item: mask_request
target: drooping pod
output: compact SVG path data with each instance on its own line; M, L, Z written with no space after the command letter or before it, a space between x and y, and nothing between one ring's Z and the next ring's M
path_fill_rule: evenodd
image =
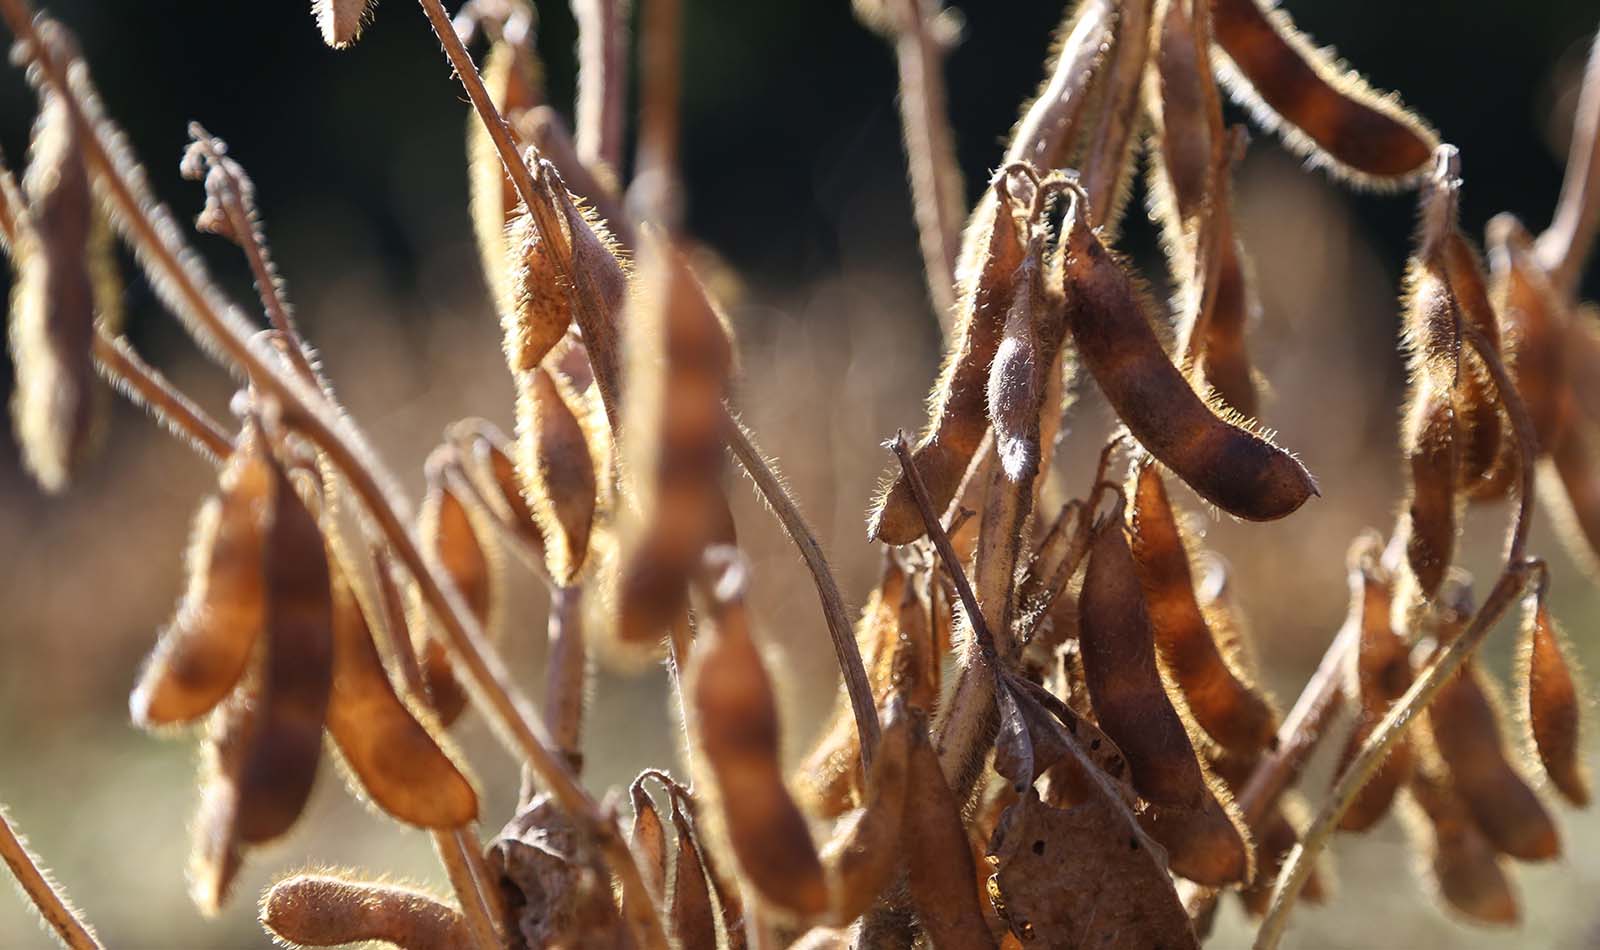
M907 792L900 845L904 857L910 894L923 929L934 944L942 947L993 948L995 944L979 906L975 867L960 814L961 805L947 783L936 749L929 740L920 714L912 713Z
M1254 876L1238 891L1240 902L1252 916L1258 917L1266 912L1281 866L1301 837L1298 829L1306 823L1304 801L1289 792L1261 819L1254 837ZM1219 751L1207 757L1211 771L1235 794L1240 793L1248 784L1260 760L1260 756L1243 756ZM1300 898L1313 903L1322 903L1329 895L1328 871L1320 860L1308 877Z
M1345 622L1359 624L1359 638L1355 656L1353 684L1349 688L1354 694L1357 719L1342 754L1336 775L1342 773L1394 703L1409 689L1413 677L1408 649L1390 623L1394 589L1387 571L1378 563L1377 538L1363 538L1352 547L1347 564L1351 593L1350 615ZM1403 736L1392 748L1387 758L1363 787L1340 822L1339 830L1357 832L1370 828L1387 813L1397 790L1405 783L1412 771L1413 756L1409 738Z
M1140 822L1150 836L1167 849L1171 873L1205 886L1218 887L1243 884L1253 879L1256 859L1254 846L1246 830L1243 817L1233 803L1231 795L1220 782L1207 786L1208 795L1199 807L1192 809L1155 806L1140 814Z
M20 184L27 211L16 216L17 237L10 250L18 273L12 292L8 342L17 380L10 407L23 463L42 488L51 493L62 491L88 451L95 422L95 376L91 354L97 303L90 265L93 206L89 177L78 146L74 124L65 102L55 93L44 92L33 134L29 165Z
M1475 922L1493 925L1514 925L1519 919L1518 901L1504 860L1480 830L1438 763L1424 763L1413 775L1407 788L1419 814L1409 815L1406 825L1426 866L1419 869L1443 901Z
M1454 788L1483 833L1498 851L1522 861L1542 861L1559 855L1560 839L1550 814L1507 757L1502 730L1501 708L1472 658L1441 688L1428 708L1428 721L1434 742ZM1446 608L1436 630L1441 646L1454 640L1474 612L1470 593L1465 585L1453 585L1440 594Z
M708 871L691 819L678 795L671 795L671 817L676 831L677 845L670 890L671 896L668 912L672 933L681 947L715 947L717 943L717 924L708 877Z
M998 203L981 241L981 256L972 273L962 278L954 336L930 401L930 426L918 442L913 457L936 512L950 503L988 429L988 382L1013 300L1018 269L1024 258L1027 226L1023 218L1032 197L1030 184L1003 168L989 185ZM869 537L890 544L906 544L924 535L924 527L904 474L898 474L878 501L869 520Z
M1296 459L1258 435L1218 417L1194 391L1168 357L1150 324L1145 299L1122 261L1104 247L1089 226L1081 198L1070 203L1064 223L1064 276L1068 323L1080 358L1128 430L1149 452L1206 499L1239 518L1262 521L1285 517L1317 492L1312 477Z
M1507 212L1492 217L1486 228L1493 303L1503 322L1509 346L1507 368L1533 422L1538 444L1536 454L1547 455L1556 448L1570 423L1573 410L1564 342L1566 336L1563 315L1553 289L1533 258L1532 238L1519 220Z
M332 578L333 681L327 712L327 731L362 788L383 811L402 821L424 828L458 828L478 817L477 794L458 762L430 727L431 717L410 708L396 693L377 650L366 616L342 569L334 566Z
M260 908L260 923L279 939L297 947L328 947L380 940L405 950L446 950L474 945L470 928L459 910L422 891L385 882L365 881L330 873L298 873L276 881L263 895Z
M1584 703L1574 675L1570 646L1548 609L1541 591L1526 596L1515 676L1518 712L1526 721L1533 750L1554 787L1573 805L1584 808L1590 800L1590 781L1581 760L1580 728Z
M819 856L829 879L830 913L837 922L846 923L865 913L892 879L900 864L908 795L910 791L910 761L912 742L912 714L899 696L890 699L884 711L882 735L867 781L863 807L840 822L834 837L821 848Z
M278 483L266 538L265 583L267 613L257 706L240 778L240 800L237 829L240 841L256 845L279 837L297 820L309 797L317 769L332 682L333 652L333 603L325 541L316 519L303 503L284 469L275 466Z
M211 712L201 745L200 802L191 827L191 848L187 872L190 898L203 915L215 916L230 898L234 881L243 863L244 848L238 833L242 772L255 726L257 684L253 677Z
M1403 107L1393 95L1375 92L1361 77L1335 60L1329 51L1315 48L1281 9L1268 9L1258 0L1213 0L1214 36L1237 72L1222 74L1234 96L1243 102L1263 126L1280 131L1289 149L1358 183L1379 186L1398 186L1424 168L1438 140L1433 131Z
M344 49L354 44L358 38L364 25L370 17L375 0L313 0L313 10L325 43L334 49Z
M732 342L709 297L676 245L663 233L645 233L636 307L629 312L628 341L630 364L626 446L636 478L642 522L618 578L618 638L627 645L654 645L686 608L689 581L708 546L726 538L726 505L720 482L724 462L726 410L723 402L733 364Z
M516 306L516 292L511 280L512 248L518 247L509 238L508 227L516 220L520 198L503 165L497 149L481 119L475 113L468 118L467 139L469 206L483 271L499 314L511 314ZM482 64L482 80L494 106L514 131L524 113L542 103L542 69L533 52L531 30L523 29L513 36L506 31L496 31Z
M629 794L634 816L630 837L630 848L647 887L658 901L665 896L667 881L667 849L664 827L660 815L644 785L647 774L637 777L630 786Z
M825 875L804 819L784 783L779 758L779 729L772 685L751 634L744 600L745 570L733 549L716 548L706 555L714 573L707 585L710 613L708 629L697 641L686 675L686 692L691 704L700 751L707 763L730 846L743 877L769 905L802 917L818 915L827 909L829 898Z
M586 561L598 502L599 483L589 433L574 406L581 406L580 397L555 375L540 367L518 375L518 454L528 502L541 530L547 568L558 585L569 586L577 579Z
M1228 659L1215 638L1198 603L1187 550L1157 466L1147 460L1138 465L1134 479L1130 527L1132 549L1158 652L1167 670L1182 691L1190 713L1205 732L1225 748L1245 755L1268 747L1276 734L1277 718L1269 703L1245 681L1243 671Z
M1099 724L1123 752L1130 764L1134 789L1152 804L1198 810L1210 795L1185 726L1165 692L1157 663L1153 630L1137 568L1124 532L1120 504L1114 516L1103 517L1090 547L1079 605L1079 641L1089 698Z
M277 483L258 427L246 425L220 473L218 493L204 502L196 516L189 547L187 588L176 615L148 662L130 699L133 721L146 727L189 722L215 707L236 686L252 659L266 619L264 564L266 520L272 509Z

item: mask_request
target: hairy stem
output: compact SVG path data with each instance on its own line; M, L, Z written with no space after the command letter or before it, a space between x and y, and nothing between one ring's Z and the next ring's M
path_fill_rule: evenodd
M109 333L105 328L97 326L93 344L93 357L103 376L132 402L142 407L161 424L185 440L210 462L217 464L231 452L233 439L219 424L153 367L145 363L124 337Z
M572 11L579 28L579 67L576 109L576 141L579 154L587 164L603 163L620 176L627 91L627 40L628 0L573 0Z
M21 889L38 911L43 919L55 932L64 945L72 950L100 950L102 945L88 924L80 919L65 897L52 883L12 827L7 809L0 805L0 856L7 864Z
M1574 295L1600 223L1600 36L1596 37L1587 63L1575 115L1564 180L1553 222L1537 240L1536 255L1557 290L1570 299Z
M729 447L797 548L811 572L854 715L864 765L869 768L879 739L879 724L871 688L842 596L818 540L780 478L770 466L746 428L730 413L725 427Z

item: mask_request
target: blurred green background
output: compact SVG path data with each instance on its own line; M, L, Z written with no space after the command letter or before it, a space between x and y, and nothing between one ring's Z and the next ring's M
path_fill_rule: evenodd
M423 458L449 420L481 414L510 427L511 393L467 218L463 147L465 100L415 4L385 0L358 46L342 53L324 48L304 3L61 0L48 8L77 32L111 113L121 122L159 191L183 219L200 209L200 189L176 176L187 123L196 118L226 140L254 177L265 224L305 331L321 348L342 396L415 497ZM853 21L846 4L687 0L684 156L690 226L741 278L730 303L746 364L739 400L815 522L852 603L862 602L876 572L861 517L887 457L877 444L898 427L915 428L940 352L924 291L905 185L891 50ZM365 811L327 768L308 816L286 841L252 855L232 907L218 922L201 920L183 893L188 820L195 801L193 739L149 737L127 725L126 692L180 590L180 555L192 508L213 478L204 464L121 403L102 455L68 496L45 498L20 471L9 436L0 437L0 798L112 945L123 947L268 947L253 919L253 897L272 876L308 864L347 864L443 886L425 838ZM1394 444L1401 383L1395 300L1415 210L1410 196L1351 195L1257 135L1239 175L1239 219L1265 308L1251 346L1272 387L1264 419L1319 477L1323 496L1286 522L1256 527L1208 518L1208 542L1232 560L1268 680L1287 705L1344 614L1343 548L1363 526L1390 527L1401 484ZM1471 235L1502 209L1543 228L1557 195L1576 83L1597 17L1593 6L1568 2L1290 0L1298 23L1422 114L1464 154L1463 224ZM1572 947L1596 945L1600 820L1563 811L1566 858L1518 873L1526 923L1516 933L1484 933L1453 923L1418 885L1398 822L1335 847L1341 892L1331 906L1297 912L1293 947ZM1060 2L968 0L966 39L947 62L951 112L969 194L981 187L1021 103L1035 90ZM755 566L757 614L783 694L789 759L802 754L831 702L838 681L813 593L785 541L741 489L735 509ZM607 790L646 766L674 764L678 740L660 671L609 669L596 686L588 726L589 784ZM138 279L131 280L129 333L139 348L221 416L233 382L200 357ZM1534 544L1556 564L1556 607L1591 668L1600 670L1600 599L1541 519ZM537 695L543 658L543 592L508 564L507 656ZM516 773L479 721L457 727L486 792L487 831L510 814ZM571 113L574 27L565 3L538 4L551 101ZM18 70L0 82L0 147L20 165L35 104ZM1073 418L1063 464L1081 473L1109 419L1092 393ZM254 300L243 262L219 239L197 236L195 244L238 301ZM1464 561L1491 570L1503 509L1474 509ZM0 900L0 948L48 946L19 900ZM1138 202L1124 243L1155 283L1165 276ZM1248 925L1229 904L1212 946L1247 946ZM1489 643L1491 666L1506 668L1510 630ZM1318 771L1305 784L1316 801L1327 779Z

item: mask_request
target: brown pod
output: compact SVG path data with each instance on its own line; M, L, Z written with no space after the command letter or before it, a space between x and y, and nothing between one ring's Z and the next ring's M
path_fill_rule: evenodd
M417 515L418 531L426 554L440 566L461 596L463 602L485 632L493 635L496 625L495 565L478 532L469 510L449 483L448 467L454 463L447 450L436 450L426 464L428 486ZM454 674L449 654L441 640L430 632L433 626L418 602L413 623L416 654L421 665L430 702L442 725L450 726L466 708L469 698Z
M1352 603L1349 621L1361 625L1355 661L1356 722L1342 754L1334 779L1341 775L1397 699L1409 689L1413 677L1407 646L1391 625L1393 594L1391 579L1376 561L1375 538L1370 546L1353 548L1349 568ZM1358 794L1337 827L1342 831L1359 832L1370 828L1387 813L1398 789L1405 783L1412 771L1413 755L1409 738L1401 737Z
M1559 536L1574 559L1592 574L1600 569L1600 473L1596 469L1590 441L1594 428L1587 420L1573 420L1560 436L1551 453L1549 471L1542 472L1539 484L1542 500L1547 501Z
M1559 626L1549 612L1542 595L1531 595L1524 600L1524 614L1515 676L1519 711L1526 719L1532 748L1555 788L1573 805L1584 808L1590 800L1590 783L1581 759L1580 727L1584 703L1576 684L1569 647Z
M1218 263L1215 289L1206 325L1200 367L1205 381L1215 395L1241 418L1252 419L1259 415L1259 394L1245 338L1246 327L1256 320L1261 306L1250 285L1242 245L1234 231L1228 193L1223 191L1212 213L1218 218L1214 226L1219 230L1215 239L1221 259ZM1226 183L1226 171L1218 175Z
M335 566L332 577L333 617L333 683L327 710L327 729L350 769L375 804L396 819L424 828L458 828L477 818L478 795L456 761L430 729L396 693L384 667L362 608L342 571Z
M1208 0L1169 0L1163 5L1152 69L1147 72L1145 94L1147 108L1157 132L1152 187L1161 192L1160 207L1165 236L1172 250L1186 242L1185 233L1199 221L1211 187L1213 162L1222 129L1219 95L1213 81L1207 35L1210 17Z
M474 945L473 933L459 910L422 891L383 882L358 881L327 873L308 874L301 873L276 881L262 897L259 917L263 926L286 944L311 947L328 947L372 941L388 942L404 950L451 950Z
M655 645L686 608L689 578L699 567L702 555L726 528L726 504L720 483L725 454L727 415L724 400L733 363L733 348L725 325L682 251L666 235L649 231L642 242L638 292L628 316L629 392L625 407L627 435L624 443L632 456L643 526L624 562L618 584L617 636L624 644Z
M947 783L937 752L928 739L923 717L912 712L907 794L899 846L905 862L911 899L924 932L936 947L993 948L995 944L979 906L975 866L962 821L961 804Z
M316 520L300 498L285 472L279 468L275 503L267 534L264 578L268 606L258 708L247 755L240 774L239 839L252 845L275 839L287 831L303 811L315 779L332 682L333 648L333 606L325 541Z
M1026 199L1013 193L1011 173L1003 168L990 183L997 202L986 232L980 239L981 259L962 284L955 331L930 401L930 422L913 455L935 510L942 510L954 496L989 425L987 410L989 377L1013 300L1014 281L1025 254L1024 240L1026 232L1020 219ZM923 536L925 529L904 473L895 475L869 519L869 537L890 544L906 544Z
M589 436L574 406L581 406L580 398L555 376L540 367L518 376L518 454L527 496L545 542L545 565L559 586L569 586L578 578L587 557L598 497L598 485L595 461L591 454Z
M520 197L506 172L497 149L482 120L475 113L469 117L466 135L468 166L469 209L485 278L499 314L511 314L516 306L516 293L510 277L513 244L508 240L508 227L516 220ZM502 34L492 38L481 68L483 84L496 108L514 131L522 115L539 104L542 98L542 71L529 43Z
M460 421L451 427L450 433L460 433L462 441L469 447L473 465L469 468L483 484L479 489L497 515L507 522L510 528L544 560L545 541L542 530L527 500L524 480L512 458L515 449L499 429L485 420L474 419Z
M630 836L630 848L647 886L658 900L665 896L667 879L667 862L665 830L658 811L643 785L646 775L641 775L631 784L629 794L635 817Z
M1517 218L1504 212L1491 219L1486 229L1494 304L1503 321L1510 350L1507 366L1532 420L1538 441L1538 455L1548 454L1558 445L1572 413L1562 311L1554 290L1533 259L1532 238Z
M1079 608L1079 641L1090 702L1100 725L1122 751L1130 764L1134 789L1150 803L1176 808L1201 809L1209 793L1185 726L1165 692L1157 664L1153 630L1137 568L1124 533L1120 507L1115 515L1105 517L1097 528L1089 551Z
M772 906L802 918L825 912L829 901L826 879L804 819L785 786L779 761L779 727L772 685L749 631L744 596L744 566L731 560L711 582L709 635L702 631L686 675L686 691L692 704L699 748L708 765L732 851L745 880ZM708 558L733 554L723 547L708 554Z
M1176 682L1196 723L1213 739L1231 751L1247 755L1269 746L1276 734L1277 718L1269 703L1245 681L1243 671L1223 653L1197 601L1187 550L1157 466L1147 461L1137 467L1129 528L1133 552L1159 654L1171 678Z
M1481 484L1492 484L1496 479L1496 468L1510 449L1508 427L1503 424L1493 382L1475 349L1465 344L1462 349L1462 366L1455 393L1461 448L1460 484L1465 491L1472 492ZM1499 319L1489 298L1483 261L1478 252L1456 227L1446 237L1442 250L1445 268L1464 325L1477 331L1498 355L1502 349Z
M201 801L191 828L192 841L187 874L191 899L204 916L215 916L227 902L244 857L237 829L241 794L240 779L255 727L258 685L253 680L243 685L211 712L201 748Z
M867 781L863 808L843 819L831 840L820 851L820 858L828 875L832 919L845 924L869 910L899 868L910 775L911 717L902 699L894 697L885 710L881 739Z
M1518 922L1519 910L1509 871L1501 857L1478 828L1468 810L1442 773L1432 767L1419 769L1408 786L1420 814L1406 823L1427 865L1423 871L1441 899L1462 914L1479 924L1512 925Z
M1088 226L1081 198L1067 212L1064 269L1068 322L1081 359L1129 432L1154 456L1209 501L1232 514L1248 520L1264 521L1285 517L1317 492L1312 477L1295 458L1252 432L1219 418L1194 391L1166 354L1149 321L1145 300L1123 262L1106 249Z
M1149 835L1167 849L1170 870L1176 875L1208 887L1224 887L1248 882L1254 875L1255 853L1242 817L1221 785L1208 788L1208 794L1200 809L1151 807L1139 815L1140 822Z
M1213 0L1214 37L1240 75L1230 78L1231 92L1248 106L1262 125L1280 130L1289 149L1360 183L1395 186L1423 169L1437 143L1437 136L1390 95L1374 91L1361 77L1336 61L1330 51L1315 48L1281 9L1267 9L1257 0Z
M147 664L129 702L133 720L144 727L189 722L216 706L238 683L251 660L264 625L266 608L263 568L265 550L264 521L272 506L277 483L258 429L248 424L220 473L218 494L205 501L197 514L189 545L187 589L176 615Z
M375 0L313 0L313 10L324 41L327 45L336 49L343 49L355 44L365 23L370 17Z
M44 92L33 134L29 164L21 183L27 213L16 218L18 237L12 248L18 276L13 288L9 340L17 380L10 407L23 464L46 492L63 491L88 452L95 423L95 373L91 354L97 302L91 271L90 247L94 207L88 178L68 105L56 93Z
M1526 862L1553 859L1560 854L1559 836L1550 814L1507 757L1501 726L1501 708L1474 661L1470 659L1441 688L1428 708L1428 720L1435 745L1457 792L1480 829L1499 852ZM1471 594L1460 586L1446 590L1446 608L1437 632L1442 645L1450 643L1472 615Z
M1438 592L1453 559L1460 506L1456 490L1459 457L1455 411L1448 390L1437 389L1432 377L1424 377L1412 396L1402 428L1402 449L1406 457L1408 479L1407 506L1399 531L1405 536L1407 560L1422 595L1431 600Z
M1038 472L1040 457L1040 400L1049 361L1041 347L1039 323L1046 315L1039 312L1041 303L1042 242L1037 236L1029 241L1027 253L1011 280L1014 292L990 370L987 387L987 411L994 429L995 449L1006 477L1015 483L1032 478Z
M671 897L668 912L672 934L682 948L715 948L717 944L716 915L707 878L707 870L690 818L684 811L678 795L671 796L671 818L676 829L677 847L671 886Z

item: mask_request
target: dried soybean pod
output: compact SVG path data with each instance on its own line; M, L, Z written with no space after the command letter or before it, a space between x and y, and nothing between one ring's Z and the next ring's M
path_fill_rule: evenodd
M429 457L426 468L428 486L417 515L418 531L426 551L443 569L478 622L492 636L496 626L495 566L481 541L466 506L450 486L446 469L455 462L447 449L438 449ZM467 695L453 673L450 658L443 644L428 632L431 626L420 609L413 622L414 642L432 706L442 725L449 726L459 717L469 701Z
M987 386L987 412L994 429L995 449L1006 477L1015 483L1032 477L1038 472L1040 457L1040 397L1049 363L1041 349L1039 322L1046 316L1038 311L1044 302L1041 292L1042 240L1037 233L1029 241L1026 255L1011 280L1014 292L990 369Z
M980 242L981 258L960 288L956 328L945 361L931 396L929 425L912 456L936 511L952 500L987 430L987 385L1013 296L1015 278L1024 256L1025 223L1020 219L1031 198L1012 191L1019 179L1008 165L996 174L990 185L997 207ZM925 530L904 473L896 475L878 501L869 520L869 537L890 544L905 544L921 538Z
M1157 663L1152 625L1133 556L1123 531L1121 499L1114 513L1101 518L1090 547L1079 605L1079 641L1090 702L1100 725L1122 751L1130 764L1134 788L1150 803L1177 808L1200 809L1209 793L1185 726L1166 695Z
M1156 48L1153 64L1146 77L1145 100L1157 135L1153 149L1151 181L1169 249L1183 247L1185 233L1199 221L1211 186L1213 162L1223 133L1219 99L1210 68L1208 0L1165 0L1156 29Z
M604 223L588 207L577 204L554 169L529 150L530 165L539 170L541 208L532 211L520 206L507 231L509 308L502 310L505 355L512 372L530 371L559 343L577 314L592 359L601 358L597 329L583 326L591 312L607 322L604 332L615 335L614 323L627 295L627 278L614 241ZM545 221L561 233L547 236L544 229ZM571 287L563 275L563 268L571 270Z
M1268 9L1258 0L1212 0L1215 39L1238 73L1222 75L1232 94L1247 107L1262 126L1279 131L1288 149L1358 184L1382 187L1400 185L1424 168L1438 140L1434 132L1401 105L1395 96L1374 91L1360 76L1337 61L1329 51L1314 47L1281 9Z
M1596 471L1591 440L1594 428L1589 420L1571 419L1553 447L1548 466L1541 469L1538 484L1542 499L1547 502L1559 537L1575 560L1592 575L1600 570L1600 474Z
M1469 659L1441 688L1428 708L1428 721L1434 741L1454 787L1480 829L1499 852L1524 861L1548 860L1560 855L1560 841L1554 822L1538 797L1508 760L1503 740L1500 706L1475 662ZM1464 585L1452 585L1440 594L1445 606L1436 631L1441 645L1453 641L1473 613L1471 593Z
M1459 433L1462 445L1459 478L1463 490L1471 491L1481 484L1492 484L1498 479L1495 469L1511 450L1505 444L1509 441L1492 382L1476 349L1463 346L1462 369L1455 393ZM1477 331L1497 353L1501 350L1499 319L1490 300L1482 257L1456 226L1446 236L1443 249L1445 267L1464 325Z
M1459 464L1455 414L1448 390L1440 391L1431 378L1424 378L1415 390L1402 426L1402 444L1408 468L1407 507L1398 530L1404 538L1408 564L1422 595L1430 600L1437 594L1454 555L1460 505L1456 490L1456 474Z
M325 43L334 49L345 49L355 43L371 13L376 0L313 0L314 12Z
M669 914L672 934L682 948L716 947L716 916L707 877L707 871L693 826L677 795L671 797L671 816L677 834L677 848L672 878Z
M95 392L92 340L97 313L89 256L93 214L89 177L80 153L74 125L65 102L55 93L44 92L34 129L29 163L20 185L27 204L26 215L17 217L18 235L12 250L18 273L12 292L9 344L17 381L11 402L13 423L24 466L48 493L62 492L89 449L94 424Z
M835 837L820 850L820 858L828 876L830 893L830 914L843 925L865 912L874 903L899 868L910 773L911 737L910 715L904 702L897 696L890 699L883 716L881 740L867 781L864 807L841 822Z
M266 604L264 587L265 521L273 505L276 480L258 429L247 423L220 473L218 495L205 501L196 516L189 547L187 589L175 617L146 666L129 702L133 721L146 727L187 722L214 708L241 679L253 655L265 621Z
M1390 577L1378 562L1379 539L1373 537L1352 547L1348 563L1352 619L1361 626L1356 654L1354 685L1357 718L1335 774L1340 775L1394 702L1404 694L1413 680L1409 654L1404 642L1391 625L1393 591ZM1370 828L1388 812L1396 792L1411 774L1413 756L1409 738L1402 738L1357 796L1338 826L1341 831L1359 832Z
M211 712L201 747L201 799L192 827L191 853L188 864L189 893L197 908L206 916L215 916L230 897L233 882L242 865L243 849L237 829L241 797L240 778L255 728L258 685L253 681L243 685Z
M398 697L384 667L365 615L342 570L330 558L333 605L333 682L327 710L327 729L354 776L376 804L396 819L424 828L459 828L478 817L478 797L468 777L426 723Z
M422 891L385 882L364 881L329 873L298 873L276 881L262 896L259 915L262 926L290 946L328 947L372 941L384 941L405 950L444 950L472 946L475 941L466 920L458 910Z
M1511 879L1503 860L1476 825L1466 807L1436 764L1418 769L1407 788L1421 815L1412 817L1406 825L1428 865L1424 871L1442 899L1454 909L1477 923L1507 925L1518 922L1519 910Z
M468 178L471 219L487 284L500 314L510 314L516 307L515 291L510 278L511 249L517 246L508 240L508 227L516 218L520 200L483 122L474 114L468 118L467 135ZM516 129L520 115L539 105L542 98L542 70L532 51L530 31L523 27L514 36L502 31L493 37L482 65L483 83L499 113Z
M701 752L707 763L731 847L743 878L771 906L803 918L824 912L829 901L825 876L806 824L784 784L779 759L779 729L772 685L749 630L745 603L746 570L733 549L715 548L706 555L715 575L709 582L709 628L698 640L685 678Z
M629 796L635 816L630 838L630 847L640 868L646 884L658 900L665 894L667 878L667 863L665 831L659 813L644 786L645 775L641 775L630 785Z
M947 783L935 749L928 739L924 719L913 711L909 747L907 795L900 844L908 874L909 892L922 928L935 947L990 948L996 946L979 907L975 867L961 818L961 805Z
M468 469L472 474L486 476L487 485L480 485L479 489L497 515L507 522L514 533L544 560L545 538L527 500L523 479L512 459L513 446L496 426L481 418L455 423L449 431L451 440L470 447L470 457L476 464Z
M1150 59L1155 2L1151 0L1119 0L1112 45L1098 71L1093 96L1094 119L1085 136L1082 153L1076 163L1089 198L1087 212L1109 241L1115 238L1135 165L1134 152L1144 129L1139 89Z
M1586 808L1590 798L1590 783L1581 759L1580 727L1583 704L1565 636L1547 608L1542 589L1524 599L1524 613L1515 674L1519 712L1527 722L1532 748L1555 788L1573 805Z
M1486 228L1493 300L1504 324L1510 348L1507 368L1534 424L1540 455L1548 454L1557 446L1570 419L1572 409L1564 343L1567 336L1562 313L1553 289L1533 258L1532 239L1519 220L1506 212L1492 218Z
M241 768L238 830L240 841L255 845L285 834L302 812L315 779L332 680L333 650L333 605L325 541L316 520L299 497L286 472L277 467L276 500L268 527L264 570L267 610L259 703L248 753Z
M723 402L733 361L732 346L723 323L682 253L666 234L645 233L640 270L640 292L628 317L629 393L625 407L626 440L637 482L642 526L632 550L625 557L618 584L617 637L625 644L654 645L685 610L689 581L706 550L726 527L726 505L720 482L724 461L726 410Z
M1167 356L1151 326L1144 299L1122 261L1105 248L1088 225L1081 195L1067 210L1064 268L1068 323L1080 357L1123 423L1147 450L1206 499L1242 519L1264 521L1288 516L1316 492L1314 481L1298 461L1260 436L1219 418L1193 390Z
M573 407L580 404L577 396L552 374L540 367L519 376L517 400L519 469L523 474L527 497L544 539L547 568L559 586L571 586L582 570L587 554L597 504L598 482L588 434Z
M1155 464L1146 461L1138 466L1130 522L1133 552L1160 658L1180 689L1196 723L1225 748L1245 755L1269 746L1276 732L1277 718L1270 705L1243 679L1243 671L1225 655L1212 633L1197 600L1186 547L1159 472Z

